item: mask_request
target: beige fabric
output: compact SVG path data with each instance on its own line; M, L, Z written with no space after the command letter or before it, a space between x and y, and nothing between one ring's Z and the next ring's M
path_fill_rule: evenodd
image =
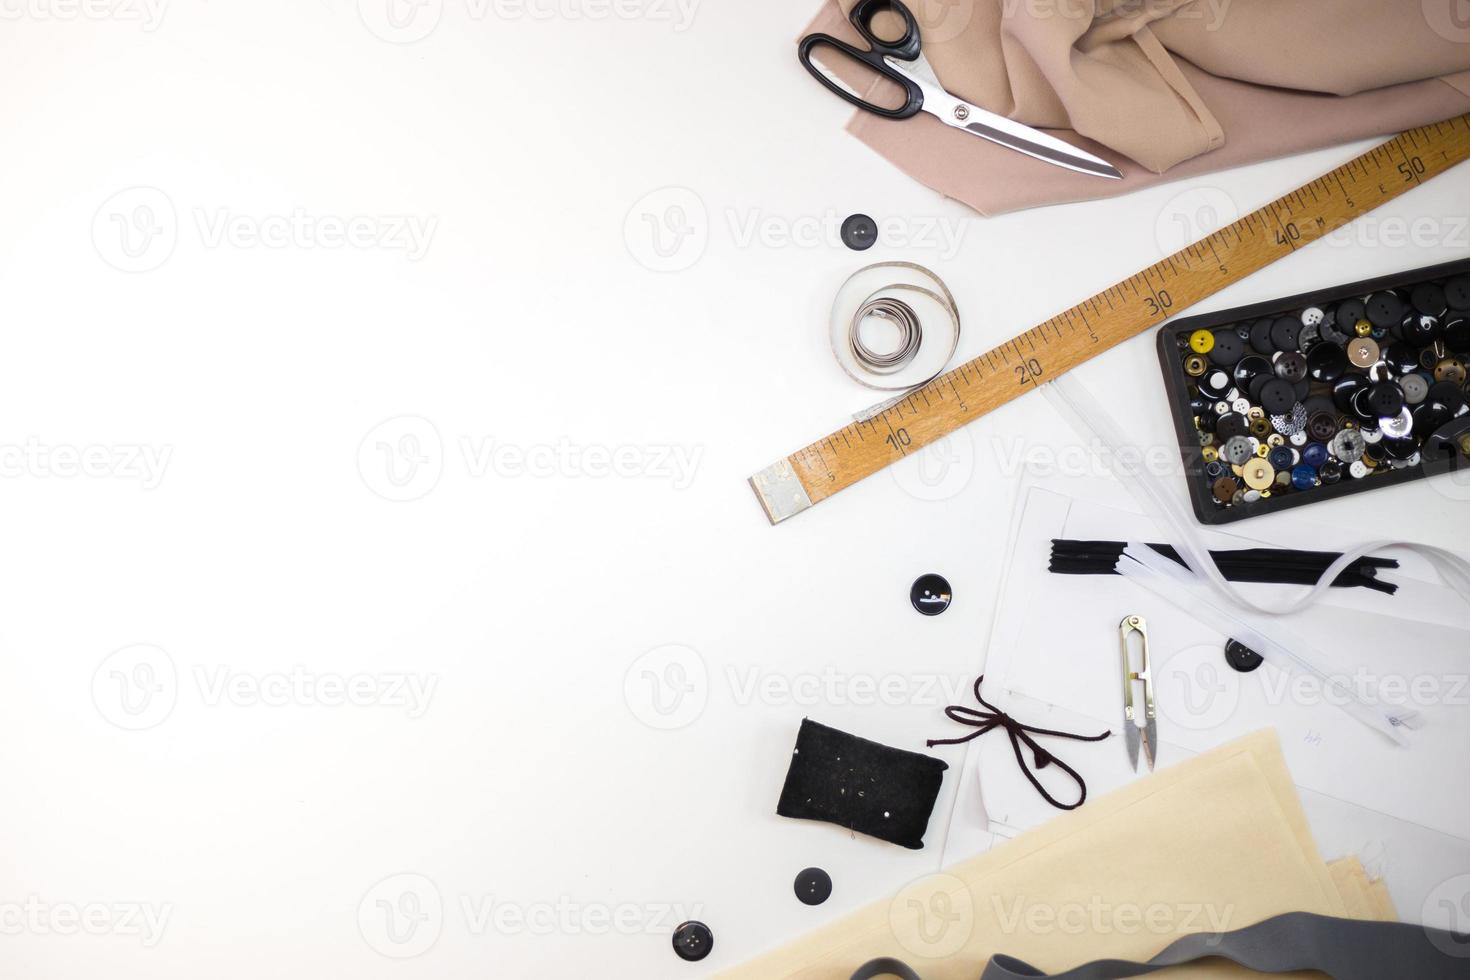
M1397 915L1382 879L1374 880L1369 878L1359 859L1355 857L1347 857L1331 863L1329 871L1346 908L1346 916L1373 921L1396 921Z
M847 980L858 965L881 955L909 961L928 980L975 980L991 955L1004 951L1050 973L1104 956L1146 960L1179 934L1237 928L1289 911L1367 915L1379 908L1354 862L1331 871L1318 855L1273 731L1263 731L1119 789L992 851L910 884L890 900L882 900L786 946L721 975L729 980ZM1159 977L1222 978L1256 975L1231 964L1212 962L1163 971ZM1338 879L1350 890L1350 902L1340 896Z
M987 214L1116 194L1157 182L1165 170L1172 179L1392 132L1470 112L1470 24L1457 29L1448 0L1393 3L1370 0L1154 0L912 0L927 57L947 89L979 105L1035 126L1064 130L1057 134L1115 163L1126 179L1112 182L1051 167L945 126L928 115L896 122L859 111L848 125L851 132L918 180ZM810 28L857 40L844 17L856 0L827 3ZM868 87L869 77L861 71L847 76ZM1444 4L1443 19L1428 13Z

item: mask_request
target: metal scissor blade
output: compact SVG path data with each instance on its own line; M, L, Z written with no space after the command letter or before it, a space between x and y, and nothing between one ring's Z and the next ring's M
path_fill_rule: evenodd
M1124 735L1130 762L1130 767L1135 773L1138 769L1140 746L1140 729L1129 719L1124 726Z
M1034 158L1074 171L1114 179L1121 179L1123 174L1104 160L1041 132L988 113L983 114L991 119L982 121L972 118L961 127L966 131ZM995 119L1007 124L1006 129L994 124ZM1013 132L1015 128L1024 132Z
M1151 717L1146 724L1144 739L1144 747L1149 770L1153 771L1155 767L1157 748L1157 721Z
M1047 134L959 100L942 88L927 61L921 55L914 62L905 62L889 57L884 60L894 70L906 76L919 86L923 95L922 109L949 125L1048 163L1078 172L1120 180L1123 175L1106 161Z

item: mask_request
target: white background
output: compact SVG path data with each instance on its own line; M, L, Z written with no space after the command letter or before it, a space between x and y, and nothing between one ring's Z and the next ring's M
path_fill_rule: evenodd
M430 0L394 29L380 0L125 3L5 2L0 110L5 165L0 204L0 516L0 777L0 976L155 977L699 976L801 933L937 867L943 820L917 853L773 815L789 751L803 715L904 748L945 732L941 695L864 705L849 683L813 702L781 688L831 669L849 676L966 679L980 667L1023 455L1076 442L1040 397L1007 406L953 440L949 470L910 459L779 528L769 528L744 479L872 400L835 368L824 331L835 286L866 260L917 260L946 278L966 319L961 354L970 357L1201 235L1357 153L1348 146L1106 201L982 220L909 180L841 131L847 110L800 71L792 43L813 5L634 2L632 19L574 5L551 14ZM1349 245L1318 244L1210 300L1215 309L1470 255L1464 166L1387 206ZM1470 547L1463 486L1419 484L1311 508L1340 546L1387 535ZM1087 365L1080 374L1144 440L1169 438L1151 337L1141 337ZM811 228L859 210L893 222L888 243L859 256ZM907 604L908 583L927 570L946 574L958 597L944 617L922 620ZM683 911L712 925L716 952L700 965L676 960L667 933ZM838 889L819 909L796 904L790 881L808 864L827 868ZM576 459L523 471L514 453L566 445ZM367 703L330 704L331 683L367 683ZM392 686L408 676L434 688L417 710ZM322 691L271 687L294 673L330 685ZM130 906L167 917L160 933L126 917ZM696 462L689 481L659 461L675 451ZM427 235L408 249L395 227L409 219ZM960 232L957 248L925 230L939 221ZM596 461L624 446L621 474ZM332 237L351 218L358 242Z

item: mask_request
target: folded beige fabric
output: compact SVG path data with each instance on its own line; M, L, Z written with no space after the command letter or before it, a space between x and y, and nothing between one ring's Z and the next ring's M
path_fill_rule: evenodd
M920 24L926 56L947 89L966 100L1031 125L1062 130L1057 135L1110 160L1125 174L1124 181L1108 181L1051 167L945 126L927 114L897 122L858 111L847 128L872 148L930 187L988 214L1117 194L1156 182L1166 170L1172 179L1392 132L1470 112L1470 27L1455 18L1454 0L1390 3L1366 0L913 0L909 4ZM845 18L856 0L826 3L810 28L857 40ZM862 70L845 76L869 90L878 88Z
M881 955L906 960L928 980L975 980L992 954L1008 953L1049 972L1105 957L1145 960L1181 934L1233 930L1291 910L1364 917L1391 917L1391 908L1353 861L1329 868L1318 855L1273 731L1263 731L1135 782L989 852L909 884L897 894L722 975L730 980L847 980L858 966ZM1220 978L1255 976L1251 971L1221 961L1164 970L1162 977Z

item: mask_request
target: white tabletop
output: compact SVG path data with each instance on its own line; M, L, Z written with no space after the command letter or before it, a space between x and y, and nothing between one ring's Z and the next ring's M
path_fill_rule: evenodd
M1023 461L1076 442L1043 398L1028 397L969 427L955 474L940 481L901 464L780 527L769 527L744 479L872 401L836 369L824 330L828 303L842 277L869 260L916 260L945 277L966 319L960 356L973 355L1158 259L1199 225L1245 212L1359 152L1346 146L1100 202L983 219L908 179L842 131L847 109L805 77L792 51L811 4L702 4L697 0L429 0L388 10L380 0L100 0L94 5L31 0L6 6L0 259L3 628L0 661L0 960L29 978L300 977L702 976L831 920L938 866L943 824L914 852L773 814L801 717L913 749L943 720L911 685L980 668ZM1391 203L1341 244L1317 244L1209 300L1218 309L1470 254L1464 166ZM1341 531L1333 547L1389 535L1470 548L1466 487L1417 483L1301 511ZM1169 432L1151 337L1142 336L1084 366L1080 376L1139 432ZM946 574L958 597L945 616L921 620L906 600L910 581L927 570ZM700 964L677 961L667 934L684 917L709 923L716 951ZM885 222L885 243L859 256L835 240L835 223L858 210ZM836 893L816 909L793 901L792 877L809 864L831 872ZM901 695L873 697L866 684L887 679Z

